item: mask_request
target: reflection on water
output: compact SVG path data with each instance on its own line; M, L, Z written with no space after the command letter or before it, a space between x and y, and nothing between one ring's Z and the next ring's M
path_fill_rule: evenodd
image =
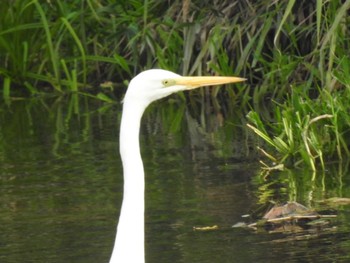
M141 144L146 173L146 253L148 262L281 262L348 262L350 258L349 223L349 206L331 208L338 213L338 217L327 230L317 229L312 232L301 233L258 233L245 229L230 228L234 224L243 220L242 215L255 213L260 206L272 200L281 202L294 200L309 206L317 206L317 200L333 197L350 197L349 173L338 169L316 176L316 180L311 181L312 174L304 171L289 171L272 174L266 179L260 178L256 160L250 160L254 153L254 143L233 113L227 112L223 115L209 110L188 110L176 103L163 101L151 107L143 118ZM115 236L115 228L121 200L122 176L118 152L119 106L106 107L86 98L79 98L78 108L76 102L55 100L49 101L36 100L15 102L0 109L0 199L0 262L108 262ZM218 225L220 229L211 231L193 231L193 226L202 227Z

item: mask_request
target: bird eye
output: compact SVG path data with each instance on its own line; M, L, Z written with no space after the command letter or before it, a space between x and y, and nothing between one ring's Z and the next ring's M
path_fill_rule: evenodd
M166 79L162 81L162 84L166 87L173 85L173 81L169 80L170 79Z

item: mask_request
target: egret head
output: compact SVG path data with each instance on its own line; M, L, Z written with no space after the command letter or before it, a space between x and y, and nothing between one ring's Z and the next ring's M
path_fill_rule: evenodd
M210 86L244 81L246 79L235 77L220 77L216 76L200 77L184 77L169 71L158 69L150 69L139 74L131 80L124 100L131 99L147 106L154 101L170 95L170 94L181 91L194 89L203 86Z

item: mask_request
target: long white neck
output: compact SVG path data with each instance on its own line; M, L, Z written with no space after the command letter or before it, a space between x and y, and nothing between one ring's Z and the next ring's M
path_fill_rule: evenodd
M130 102L125 98L123 107L123 111L120 130L120 152L123 164L124 182L124 190L123 199L115 243L110 263L141 263L145 262L144 247L144 189L145 185L144 178L144 171L141 157L139 141L139 131L141 119L145 106L140 104Z

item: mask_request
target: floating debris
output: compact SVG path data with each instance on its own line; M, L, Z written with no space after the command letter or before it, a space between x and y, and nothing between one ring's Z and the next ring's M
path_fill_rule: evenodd
M335 218L337 215L322 215L313 210L306 207L296 202L288 202L280 207L276 205L272 208L264 215L262 219L252 224L248 224L247 226L252 228L263 227L267 226L271 228L277 228L283 225L292 225L300 227L306 226L317 225L325 225L329 223L324 220L313 224L309 222L321 219Z
M350 198L334 197L332 198L331 198L319 201L319 203L331 206L346 205L350 205Z
M287 203L281 206L276 205L267 212L263 217L265 219L269 219L267 220L286 217L295 216L313 216L318 215L318 213L296 202L287 202Z
M238 228L247 227L247 224L244 222L239 222L235 224L231 227L234 228Z
M193 229L195 231L207 231L216 230L220 228L216 225L214 225L212 226L198 227L194 226Z

